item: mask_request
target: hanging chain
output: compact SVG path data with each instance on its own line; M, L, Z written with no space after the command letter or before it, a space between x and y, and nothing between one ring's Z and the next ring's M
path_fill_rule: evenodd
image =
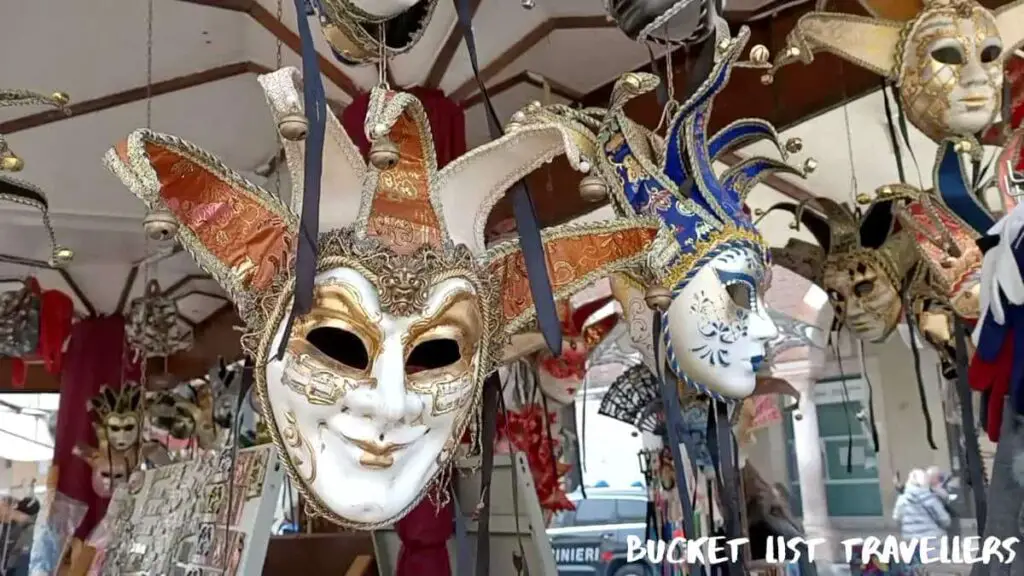
M154 0L148 0L147 16L146 75L146 129L152 129L152 92L153 58ZM148 351L143 349L135 351L137 355L132 359L138 361L140 373L139 382L144 404L145 402L147 375L147 363ZM143 297L148 296L148 292L150 277L149 262L142 263L143 271ZM143 326L148 322L147 314L148 306L143 305L142 317L140 321ZM148 234L144 240L145 254L149 255L150 244Z
M852 132L848 110L848 104L844 103L842 107L847 138L848 160L851 172L850 183L850 198L854 206L858 206L857 201L858 190L859 186L856 173L856 167L854 157L854 148Z
M147 27L147 57L146 80L146 125L147 129L152 129L152 90L153 34L154 6L154 0L148 0Z
M282 66L282 42L280 38L278 38L276 44L276 69L279 70ZM276 10L276 17L279 23L283 21L283 0L278 0Z
M387 55L385 26L381 23L378 27L378 40L379 44L378 53L379 62L378 63L378 71L379 75L378 82L378 86L386 90L390 90L387 71L388 61Z
M275 193L280 200L282 197L282 189L281 168L282 158L281 154L282 148L278 146L277 153L272 161L274 166L275 184ZM282 56L282 41L278 38L276 44L276 66L275 70L279 70L283 67ZM277 0L276 15L278 22L282 22L283 14L283 0Z

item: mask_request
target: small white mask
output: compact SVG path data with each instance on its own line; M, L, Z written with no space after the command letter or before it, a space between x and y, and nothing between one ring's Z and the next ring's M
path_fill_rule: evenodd
M760 257L751 250L737 247L727 249L709 262L697 273L674 299L667 313L667 326L671 334L671 347L680 371L689 379L727 398L742 398L752 394L756 384L756 372L765 359L766 345L778 336L778 329L768 314L763 298L763 284L765 268Z

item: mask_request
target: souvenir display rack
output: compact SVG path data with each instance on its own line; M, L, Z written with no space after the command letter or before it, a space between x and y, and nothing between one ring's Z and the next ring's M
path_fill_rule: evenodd
M261 574L276 502L283 484L284 473L273 446L265 445L239 451L234 465L234 481L229 483L232 467L231 452L209 453L187 462L172 464L136 475L130 483L119 488L112 499L106 519L110 536L106 549L97 557L98 573L104 576L149 575L194 576L256 576Z

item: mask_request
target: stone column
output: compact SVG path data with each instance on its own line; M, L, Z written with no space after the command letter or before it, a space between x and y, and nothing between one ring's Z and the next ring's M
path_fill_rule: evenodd
M828 513L825 480L825 472L817 414L813 397L813 386L816 380L812 375L812 364L808 361L797 361L782 365L772 372L775 376L786 379L800 394L800 407L788 416L792 419L797 472L800 489L803 522L807 538L825 538L830 545L817 547L818 558L827 562L837 561L839 550Z

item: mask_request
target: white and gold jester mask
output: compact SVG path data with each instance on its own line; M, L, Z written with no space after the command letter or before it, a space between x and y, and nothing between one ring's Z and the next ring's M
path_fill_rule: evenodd
M211 156L174 137L138 130L107 154L107 165L152 209L167 209L180 223L178 239L234 299L249 329L242 343L255 360L255 384L271 434L312 511L348 527L370 529L394 523L419 502L446 469L468 425L473 422L485 377L494 371L510 335L523 330L535 317L523 256L515 239L484 248L484 226L490 210L514 182L561 153L574 168L585 168L594 156L594 134L577 125L566 108L529 107L505 137L471 151L439 170L423 105L409 94L374 89L365 126L371 140L387 139L394 145L393 163L365 162L334 116L328 112L322 177L321 230L313 302L310 312L296 318L290 335L285 332L293 297L299 206L286 207L277 198L240 177ZM642 266L660 230L655 222L637 219L545 229L542 235L555 298L564 298L609 273ZM276 120L302 113L299 72L289 67L260 77ZM284 140L295 199L302 199L304 142ZM287 337L285 355L277 361L278 344Z
M991 12L973 0L860 0L873 17L814 11L803 16L788 38L789 45L776 62L777 67L796 60L811 63L814 51L826 51L896 82L904 109L910 122L928 136L937 141L952 136L970 137L980 133L996 120L1001 107L1004 61L1024 39L1024 2L1011 2Z

